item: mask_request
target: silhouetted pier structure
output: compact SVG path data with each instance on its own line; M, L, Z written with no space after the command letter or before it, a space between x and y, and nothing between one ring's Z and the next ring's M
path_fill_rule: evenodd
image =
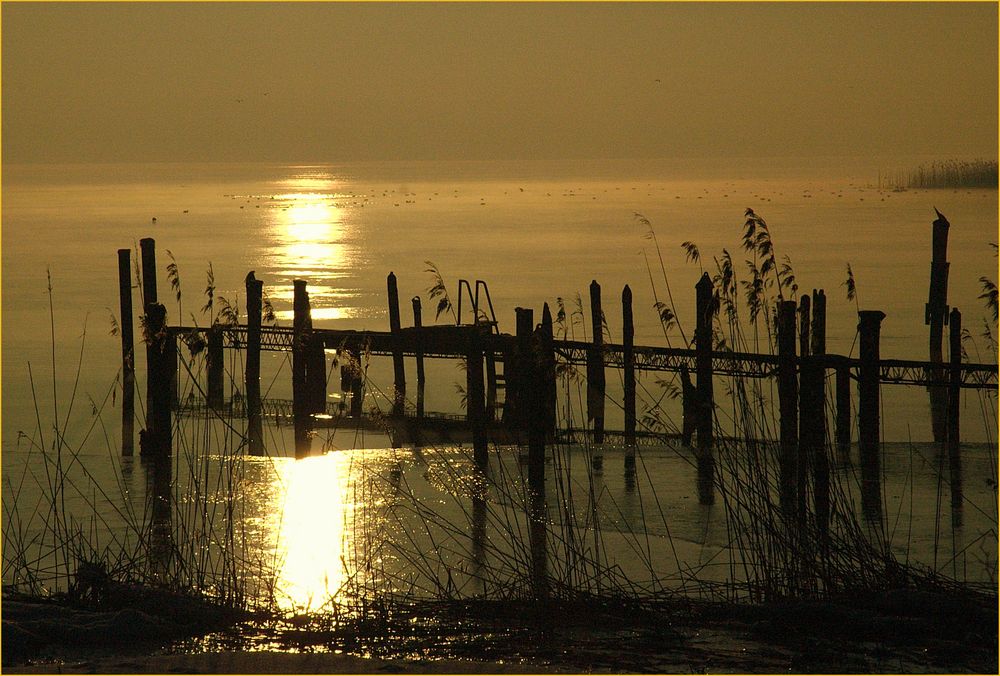
M630 288L622 292L623 344L604 342L600 284L590 286L593 339L589 341L555 339L551 315L546 304L536 326L531 308L516 308L516 335L500 332L485 283L460 281L459 307L467 289L474 320L467 324L423 326L419 298L413 298L414 326L402 327L395 274L388 275L389 331L326 329L313 326L306 281L294 280L293 327L262 326L260 321L263 284L250 273L246 278L248 325L167 326L164 306L156 301L154 242L146 238L142 243L147 367L147 428L139 433L142 453L161 457L171 453L171 415L224 415L246 419L247 450L254 455L265 452L261 425L264 418L295 425L296 445L307 448L311 429L343 426L388 432L394 444L472 440L477 466L487 466L487 442L527 445L530 483L539 491L547 442L622 443L627 473L636 471L634 449L638 444L678 439L688 446L694 433L700 501L707 504L714 500L715 401L712 384L715 376L776 379L779 409L778 461L782 504L803 514L811 470L816 515L823 521L829 518L826 381L833 374L833 446L843 454L851 443L851 381L857 382L857 435L865 512L880 513L879 476L880 387L885 384L919 385L947 393L945 440L952 471L953 496L959 492L959 395L962 388L997 389L997 365L962 362L959 311L951 311L951 362L882 359L879 348L880 327L885 314L876 310L859 311L859 357L826 354L826 296L822 290L779 304L777 354L741 353L713 348L712 282L705 273L696 284L696 329L693 349L634 345ZM680 433L636 428L636 374L645 371L681 373L684 423ZM466 409L465 416L424 411L424 361L431 358L466 361ZM588 428L558 429L556 412L556 386L558 365L586 366ZM394 369L389 412L373 414L362 409L366 376L360 365L362 357L392 357ZM292 400L260 398L260 355L263 350L292 353ZM178 343L200 344L207 353L204 382L195 384L200 396L180 403L175 394ZM622 370L624 430L605 430L606 369ZM223 350L246 351L242 397L224 399ZM341 366L340 390L350 394L350 406L327 403L328 352L335 352ZM404 361L416 359L417 373L415 404L407 397ZM119 250L119 274L127 276L129 251ZM131 288L121 284L121 308L131 307ZM131 346L123 339L123 365L133 367ZM131 439L123 439L123 453L131 453Z

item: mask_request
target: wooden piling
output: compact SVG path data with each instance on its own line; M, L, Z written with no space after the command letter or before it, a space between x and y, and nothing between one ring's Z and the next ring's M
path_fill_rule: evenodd
M307 391L308 409L310 413L326 414L327 388L327 374L325 350L320 336L313 333L310 338L307 345Z
M811 350L812 354L821 355L826 354L826 298L824 289L812 291L812 321Z
M146 324L148 343L148 354L147 376L150 396L147 401L147 428L140 432L140 454L164 459L171 455L172 439L171 415L172 391L171 365L176 344L166 327L166 307L158 303L151 303L145 307Z
M245 284L247 303L247 343L246 350L245 383L247 415L247 436L248 452L252 455L263 455L264 451L261 411L260 382L260 359L263 282L256 279L253 270L246 276Z
M552 316L548 304L544 303L540 327L541 331L539 340L541 375L543 379L543 396L540 402L545 414L545 431L546 439L553 440L555 436L557 421L557 392L556 367L554 349L554 329Z
M797 413L798 399L798 388L796 372L796 330L796 301L780 301L778 308L777 342L778 346L778 377L780 453L779 458L780 486L780 495L782 507L789 511L798 505L798 455L797 451L798 423Z
M932 255L928 301L925 307L925 324L929 326L929 361L935 364L942 364L943 325L948 321L947 291L948 287L949 265L947 258L948 236L950 225L946 218L935 209L937 218L932 225ZM931 411L932 429L935 442L944 443L947 437L947 422L948 390L944 369L931 367L930 371L931 377L939 382L928 387Z
M626 464L631 456L633 465L636 440L636 396L634 342L634 331L632 301L632 293L629 286L625 285L621 295L623 323L623 367L624 389L624 439L626 447Z
M157 296L155 242L152 238L144 238L139 241L140 246L142 290L142 306L144 315L148 306L157 303ZM153 399L153 386L150 381L149 376L151 365L151 360L155 359L151 354L151 341L148 336L148 329L149 321L146 317L146 335L144 339L146 343L146 364L147 368L146 399L147 403Z
M880 330L881 322L886 316L882 311L859 311L860 352L859 381L859 413L858 420L862 489L862 512L870 519L881 518L880 461L879 435L880 413L879 390Z
M418 331L416 339L416 376L417 380L416 407L416 416L421 419L425 416L424 405L425 375L424 366L423 339L422 334ZM422 328L422 319L421 300L419 296L412 297L412 303L414 322L414 327L418 329Z
M603 353L603 313L601 303L601 288L597 281L593 280L590 286L590 295L592 338L592 347L587 353L587 415L593 426L593 443L599 445L604 443L605 403L605 390L606 386Z
M799 310L799 355L802 357L809 356L811 345L810 341L811 299L809 295L803 294L800 299Z
M394 381L394 390L392 414L396 416L402 416L404 412L406 389L403 350L400 337L401 326L397 282L396 276L391 271L387 278L388 302L390 329L394 336L393 355Z
M531 407L529 400L530 373L535 367L532 343L534 326L532 309L519 307L515 309L516 319L516 355L511 365L515 368L508 375L508 397L513 396L513 426L526 439L528 434L529 414ZM507 372L507 364L504 371Z
M221 410L224 404L224 373L223 330L221 326L215 325L208 331L207 365L208 378L207 389L207 395L208 405L216 410Z
M308 377L308 346L311 323L309 303L305 280L297 279L293 281L293 328L292 351L292 387L294 436L296 456L301 457L308 454L310 445L308 420L310 411L307 393Z
M131 456L134 452L134 418L135 373L132 296L131 289L131 270L130 249L118 249L120 305L120 329L122 357L122 456Z
M545 442L550 428L548 418L549 380L546 373L551 357L551 320L547 323L545 319L549 312L547 304L543 307L543 320L531 336L524 381L524 398L527 414L528 456L528 506L529 538L532 573L531 577L533 593L536 598L547 597L547 586L545 506Z
M835 388L836 406L835 435L838 452L841 462L850 462L851 428L851 388L850 367L845 363L839 363L835 369Z
M960 527L962 523L963 505L963 495L960 444L960 401L962 377L961 369L962 359L961 331L962 325L962 317L960 311L956 308L950 312L950 372L948 392L947 423L947 449L949 461L949 470L952 522L955 527Z
M486 349L483 354L486 371L486 395L485 418L488 422L492 423L496 418L497 402L497 377L496 360L492 350Z
M696 286L696 327L695 331L697 411L697 453L699 500L701 504L714 504L714 477L715 463L713 455L714 396L712 368L712 353L713 285L707 273L703 273Z

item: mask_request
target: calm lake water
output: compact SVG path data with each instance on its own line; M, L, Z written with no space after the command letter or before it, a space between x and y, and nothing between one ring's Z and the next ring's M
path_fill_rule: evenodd
M882 357L927 359L927 330L923 322L929 273L931 220L937 207L951 220L949 298L976 339L965 346L974 362L996 362L985 339L980 276L996 277L996 190L882 191L877 186L879 169L908 167L914 160L825 159L821 160L529 163L409 163L330 166L194 165L4 166L3 188L2 439L5 507L15 501L22 514L40 499L32 480L12 482L24 472L44 486L45 463L20 434L51 441L54 418L78 456L80 494L130 500L141 510L146 492L140 461L115 459L120 413L116 388L120 342L110 331L118 307L116 251L149 236L157 239L159 291L172 322L208 324L204 292L210 263L218 295L244 307L243 278L254 269L283 324L291 324L292 279L307 278L318 327L388 329L384 276L397 273L405 325L409 319L408 297L423 296L425 323L430 321L428 260L437 265L456 301L458 278L487 280L501 330L513 333L514 306L535 307L564 298L569 315L593 278L602 284L609 331L620 342L621 316L615 301L626 283L633 288L637 344L665 344L655 312L651 275L661 299L664 292L659 256L634 214L647 216L656 232L678 315L690 335L699 264L686 261L681 242L695 242L710 273L724 247L739 261L744 209L751 206L771 227L778 257L789 255L802 291L825 287L828 299L828 352L855 355L856 305L844 296L845 264L853 268L861 309L883 309ZM381 475L406 484L423 505L437 504L463 534L469 529L468 504L453 500L443 477L465 457L462 449L389 450L386 438L341 433L328 442L338 452L295 462L288 430L273 432L267 460L248 459L238 475L255 498L241 507L244 526L260 535L245 556L278 565L288 607L312 606L341 579L340 558L354 536L345 515L393 500L385 496L357 496L358 477ZM726 542L722 510L698 506L692 469L678 449L662 448L642 456L649 477L626 487L618 460L608 460L599 489L608 540L602 545L631 577L642 578L651 557L657 570L709 560ZM883 393L887 513L910 528L893 546L929 564L944 564L933 543L948 521L947 488L941 498L931 433L926 391L918 387L885 386ZM992 579L996 564L996 399L965 392L962 430L969 458L963 467L969 506L958 541L985 548L986 564L969 578ZM437 540L415 522L396 526L394 555L385 554L384 566L417 570L423 587L444 573L399 556L404 549L415 556ZM427 410L459 413L463 373L441 361L428 367ZM264 396L289 397L287 358L264 355ZM585 495L594 485L584 449L577 449L571 475ZM636 554L629 532L651 532L653 554ZM182 294L178 301L167 280L168 249L178 266ZM654 493L674 537L668 538L649 517ZM212 465L213 448L191 441L192 463ZM376 383L391 385L391 365L378 363L369 374ZM517 475L517 452L498 453L496 461ZM88 523L91 500L80 498L78 520ZM110 533L128 520L102 516ZM666 542L686 543L665 559ZM365 519L366 527L385 527L386 519ZM416 583L393 571L399 587ZM684 343L676 329L668 338L674 346Z

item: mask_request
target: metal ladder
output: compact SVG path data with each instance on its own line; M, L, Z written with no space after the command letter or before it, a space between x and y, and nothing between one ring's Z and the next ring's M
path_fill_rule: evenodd
M489 325L492 332L499 335L499 330L488 286L484 280L476 280L474 290L472 285L467 279L459 279L459 285L458 306L456 318L456 325L462 325L462 317L463 299L466 295L471 300L473 317L469 325ZM488 380L492 378L496 395L491 419L497 419L502 411L504 402L498 397L502 391L505 397L506 385L505 374L496 372L495 362L490 354L488 368ZM486 302L486 307L481 306L480 289Z

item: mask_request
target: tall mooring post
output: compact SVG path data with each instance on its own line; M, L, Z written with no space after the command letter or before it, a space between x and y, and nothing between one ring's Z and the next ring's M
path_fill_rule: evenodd
M165 458L171 456L172 440L171 414L172 394L172 377L171 366L175 361L176 342L166 327L166 308L160 303L150 303L145 308L147 340L147 375L149 386L147 404L147 428L140 432L140 451L142 455L158 458Z
M859 414L858 418L859 440L859 453L861 466L862 490L862 510L866 517L873 520L881 518L881 506L879 429L880 419L879 406L880 332L881 322L886 316L882 311L859 311L860 352L859 379Z
M812 356L808 363L803 363L801 378L802 397L807 403L800 417L800 431L808 428L809 432L806 438L807 452L812 459L814 491L814 507L817 529L823 538L828 534L830 515L830 460L826 442L827 430L826 407L825 366L826 342L825 338L826 316L826 298L823 289L812 292L812 325L811 346Z
M949 265L947 258L948 236L950 225L947 219L935 209L938 218L932 223L932 255L928 301L925 308L925 324L929 326L929 361L935 364L941 364L943 360L942 348L943 338L943 327L948 321L947 291L948 287ZM942 443L948 438L946 426L948 391L944 368L931 368L931 377L939 382L929 386L932 428L935 442Z
M811 448L812 440L810 436L811 429L807 429L812 419L822 413L815 410L815 401L809 401L810 396L815 400L815 394L806 390L805 380L807 367L806 363L810 355L811 297L804 293L800 299L798 310L799 344L799 375L798 420L799 424L796 463L796 489L798 516L802 520L807 512L807 486L813 453Z
M551 342L551 317L547 304L543 308L543 320L531 335L524 382L524 402L526 406L528 445L528 511L532 590L535 598L544 598L548 594L547 575L547 561L545 491L545 442L550 430L549 417L550 380L548 373L552 357ZM520 312L518 326L520 332Z
M132 295L131 290L131 264L130 249L118 249L118 260L120 303L120 328L122 359L122 455L131 456L134 452L134 418L135 372Z
M949 477L951 500L952 523L955 528L962 526L963 516L963 497L960 440L960 401L962 377L961 369L962 359L961 331L962 319L960 311L956 308L951 310L950 317L950 372L948 392L947 423L947 448L949 463Z
M546 439L554 439L557 421L557 394L556 367L554 351L554 329L552 316L548 304L544 303L540 327L541 331L539 341L541 373L544 380L543 389L544 396L541 402L545 415L545 421Z
M714 481L715 463L713 453L714 399L712 353L713 285L707 273L703 273L696 286L696 316L695 347L697 406L697 455L699 500L701 504L714 504Z
M779 454L780 490L781 505L788 514L798 507L798 454L797 450L798 424L797 410L798 398L798 387L796 371L796 301L779 301L777 334L778 354L779 438L780 449Z
M309 346L311 338L311 310L305 280L295 279L293 283L293 321L292 366L293 415L295 450L297 458L308 455L311 450L309 416L311 412L308 395L309 371Z
M419 330L422 328L422 319L421 300L419 296L412 297L412 305L414 321L414 327L418 330L416 338L415 355L416 353L416 376L417 380L416 409L417 418L423 419L425 413L424 404L425 375L424 368L423 336Z
M142 291L142 306L144 314L149 306L157 303L157 289L155 239L150 238L142 238L139 243L140 247ZM148 375L151 371L152 349L149 337L149 317L145 318L146 327L144 339L146 343L146 353L147 375L146 391L147 411L149 402L153 399L153 386Z
M629 286L625 285L621 295L623 324L623 370L624 392L624 412L625 470L629 473L634 473L635 469L636 423L636 395L633 312L632 305L632 293Z
M488 453L486 427L486 417L484 409L485 391L483 368L484 364L483 349L478 326L473 325L468 331L466 358L467 363L466 374L467 378L466 385L466 409L467 419L472 435L474 454L474 461L477 468L484 473L488 471Z
M516 317L516 347L510 370L505 366L505 372L508 377L508 401L514 405L509 408L512 412L512 424L522 440L527 438L531 407L529 387L531 370L535 368L534 353L532 345L534 326L532 309L517 307L515 311Z
M604 443L605 406L605 389L606 385L603 355L603 314L601 302L601 288L597 281L593 280L590 285L590 300L592 335L592 347L587 352L587 416L593 426L593 443L599 445Z
M395 274L390 272L387 279L388 303L390 330L394 337L392 352L393 352L394 389L392 416L403 416L406 394L406 389L403 350L401 339L401 326L397 280Z
M263 281L255 279L255 275L252 270L245 278L245 284L247 303L247 336L245 378L247 418L247 442L248 452L252 455L263 455L264 451L261 411L260 378L260 364Z

